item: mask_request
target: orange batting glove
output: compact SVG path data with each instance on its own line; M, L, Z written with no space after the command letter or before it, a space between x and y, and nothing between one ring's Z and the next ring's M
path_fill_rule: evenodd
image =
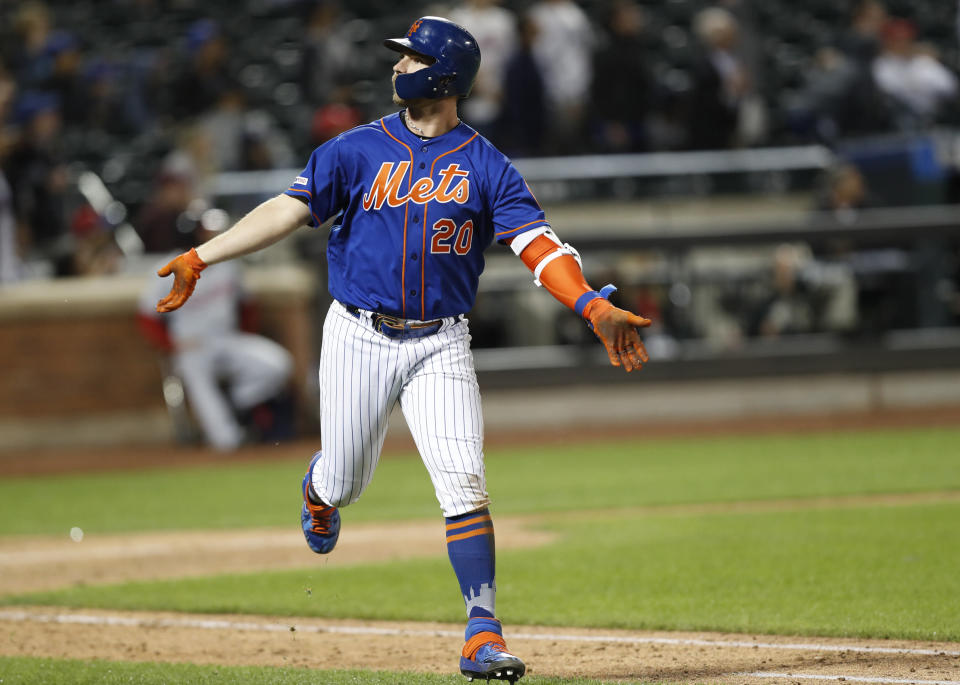
M612 366L621 366L628 372L641 369L644 363L649 362L649 357L636 329L640 327L646 327L651 324L651 320L614 306L605 298L601 297L589 302L584 311L584 316L589 322L594 332L606 348Z
M202 270L207 266L198 255L195 248L176 257L157 272L159 276L165 277L173 273L175 279L169 294L157 303L156 310L161 313L169 312L177 309L184 304L193 292Z

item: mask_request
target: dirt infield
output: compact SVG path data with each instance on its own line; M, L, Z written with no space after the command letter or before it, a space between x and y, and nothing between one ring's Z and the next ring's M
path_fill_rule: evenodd
M462 626L453 624L351 621L56 609L28 607L0 610L0 623L9 638L0 643L0 654L232 665L264 665L311 668L349 668L442 673L456 673L457 654L462 642ZM799 638L709 633L670 633L513 626L507 631L510 648L525 658L530 674L561 677L587 677L607 680L730 683L795 683L816 679L882 682L960 683L960 644Z

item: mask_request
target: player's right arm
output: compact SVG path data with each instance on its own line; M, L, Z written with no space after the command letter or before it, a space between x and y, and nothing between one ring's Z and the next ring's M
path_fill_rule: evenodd
M259 205L228 230L200 246L178 256L158 271L159 276L164 277L173 274L174 278L170 293L158 302L156 308L158 312L170 312L182 306L191 295L202 270L211 264L224 261L260 250L280 240L309 221L310 211L306 204L283 193Z

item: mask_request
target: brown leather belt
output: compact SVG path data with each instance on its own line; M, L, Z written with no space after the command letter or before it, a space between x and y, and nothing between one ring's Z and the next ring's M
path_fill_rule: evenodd
M420 321L404 319L374 312L371 317L371 323L374 329L383 335L392 339L412 339L424 337L438 332L444 323L443 318L429 321ZM345 310L358 319L362 318L360 309L352 305L344 304Z

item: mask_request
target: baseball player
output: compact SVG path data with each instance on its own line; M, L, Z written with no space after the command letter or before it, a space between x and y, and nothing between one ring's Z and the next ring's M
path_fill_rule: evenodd
M207 442L218 450L229 451L242 446L246 436L237 415L279 395L286 388L293 371L293 356L280 345L266 337L242 331L242 313L248 300L238 262L228 262L210 269L205 275L204 285L188 305L163 319L155 312L155 303L166 291L163 281L154 280L140 293L138 315L141 331L158 348L168 354L172 368L181 378L194 415ZM217 233L200 225L196 235L201 240Z
M393 68L394 100L401 111L344 133L318 147L288 189L254 209L227 232L169 262L158 274L176 276L170 293L156 305L162 313L181 306L206 266L257 250L285 237L305 223L315 227L334 216L328 247L330 306L323 329L320 369L322 450L314 454L302 483L301 523L309 548L322 555L333 550L339 536L341 508L358 500L371 479L381 453L391 409L399 403L430 475L445 520L448 553L466 605L467 623L459 670L469 678L516 680L524 674L525 664L507 650L495 610L494 531L485 484L482 415L466 314L474 303L485 251L494 241L509 246L534 273L534 281L586 320L605 346L612 364L632 372L649 360L636 329L651 321L614 306L585 282L576 250L556 238L533 194L509 160L457 117L457 101L470 93L481 57L474 38L463 28L438 16L414 20L405 37L385 40L385 46L400 54Z

